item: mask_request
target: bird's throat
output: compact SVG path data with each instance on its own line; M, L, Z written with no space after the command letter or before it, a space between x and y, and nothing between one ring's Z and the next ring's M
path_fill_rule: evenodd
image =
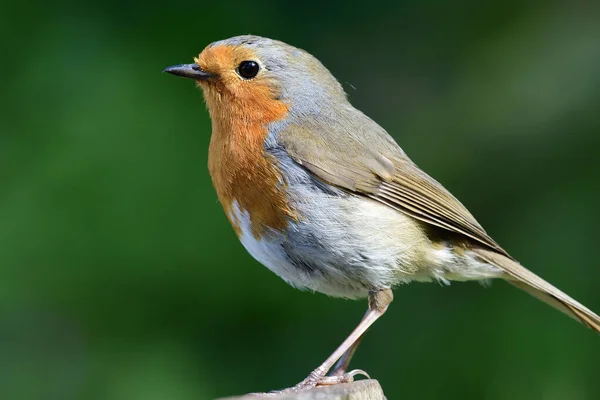
M266 154L264 145L268 134L267 128L270 123L282 118L286 115L288 109L283 109L278 113L269 116L272 118L239 118L237 111L225 114L211 112L213 128L209 149L209 170L219 199L238 237L241 233L240 224L240 214L250 221L252 235L259 240L270 230L282 231L287 227L290 219L295 219L295 213L291 208L285 190L285 180L278 166L278 162L273 156ZM252 106L247 109L251 112Z

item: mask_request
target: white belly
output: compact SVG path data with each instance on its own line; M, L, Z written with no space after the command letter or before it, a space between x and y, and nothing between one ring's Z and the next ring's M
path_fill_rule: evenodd
M289 283L294 286L301 287L294 278L297 274L294 267L288 260L281 246L284 239L283 235L277 232L271 232L263 238L257 238L253 235L251 221L247 212L239 208L237 202L233 202L232 209L233 215L232 220L239 221L239 227L241 232L239 236L240 241L251 256Z
M420 224L411 218L389 207L366 198L351 196L342 197L323 193L312 192L309 196L299 196L310 201L294 203L300 218L300 222L291 222L285 232L272 231L259 238L253 236L250 217L234 203L232 210L235 220L240 222L240 241L253 257L294 287L316 291L337 297L355 298L366 296L369 290L380 289L412 281L427 281L436 280L447 283L451 280L473 280L500 277L501 271L496 267L480 262L468 251L458 256L450 247L434 246L425 235Z

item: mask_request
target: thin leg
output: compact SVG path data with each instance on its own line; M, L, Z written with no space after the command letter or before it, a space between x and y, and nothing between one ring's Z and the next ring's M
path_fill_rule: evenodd
M339 383L352 381L354 375L364 371L353 371L337 376L325 376L334 364L346 353L352 349L371 325L380 317L384 314L393 299L393 295L391 289L386 289L369 293L369 309L359 324L334 352L317 368L309 374L307 378L292 388L282 390L276 393L287 392L295 392L311 388L320 385L331 385Z
M364 337L364 334L359 337L359 338L344 354L337 362L327 376L338 376L343 375L346 371L349 365L351 360L359 345ZM363 316L363 320L365 318L369 311Z
M344 375L349 365L351 360L363 338L364 338L364 334L357 339L354 343L343 355L337 362L327 376L339 376Z

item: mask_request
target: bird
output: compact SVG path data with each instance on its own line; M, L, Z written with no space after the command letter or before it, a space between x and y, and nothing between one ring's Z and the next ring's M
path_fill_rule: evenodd
M243 35L210 43L191 63L169 66L163 72L194 80L202 91L211 120L212 130L208 153L208 168L218 198L238 238L249 254L293 287L349 299L368 298L368 311L353 331L327 359L298 384L278 392L297 392L318 386L349 382L358 374L368 375L362 370L347 371L352 356L367 329L385 313L393 299L392 289L398 285L413 282L486 281L492 279L502 279L561 311L600 334L600 316L524 267L491 238L463 204L439 183L419 168L381 126L351 105L342 86L325 66L307 51L274 39L251 35Z

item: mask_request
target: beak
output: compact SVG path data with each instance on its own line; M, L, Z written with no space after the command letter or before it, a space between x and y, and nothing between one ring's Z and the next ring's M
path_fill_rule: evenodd
M187 78L198 80L206 80L213 76L213 74L203 70L196 64L181 64L179 65L171 66L164 69L163 71L171 74Z

